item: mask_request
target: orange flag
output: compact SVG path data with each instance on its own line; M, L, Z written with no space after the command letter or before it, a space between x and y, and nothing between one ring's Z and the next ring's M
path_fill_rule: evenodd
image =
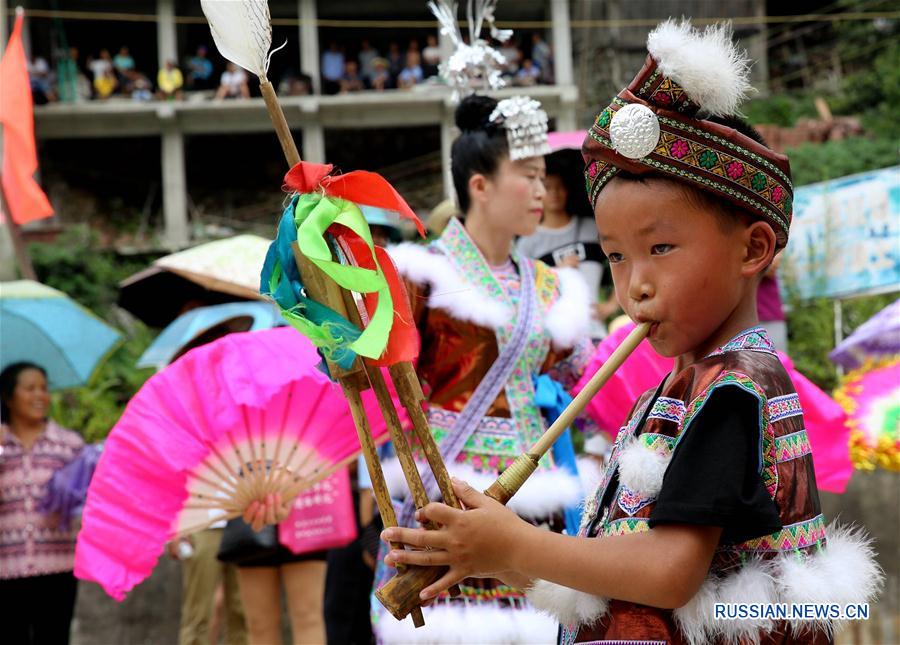
M51 216L54 212L45 194L34 179L34 174L38 168L38 163L34 132L32 96L25 54L21 38L23 14L17 10L16 21L5 52L0 63L0 123L3 129L3 158L0 173L4 195L13 221L19 224Z

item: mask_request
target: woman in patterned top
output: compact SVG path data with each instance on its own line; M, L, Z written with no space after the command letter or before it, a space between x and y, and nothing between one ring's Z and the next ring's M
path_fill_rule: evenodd
M58 517L39 513L39 506L47 491L47 485L54 473L76 457L85 443L77 433L63 428L47 418L50 399L45 370L38 365L23 362L10 365L0 375L0 506L0 604L3 608L5 641L18 644L43 643L66 644L68 640L78 583L72 573L77 527L61 528Z

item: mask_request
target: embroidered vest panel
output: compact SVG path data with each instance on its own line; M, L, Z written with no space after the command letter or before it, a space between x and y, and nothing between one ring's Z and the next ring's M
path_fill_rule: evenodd
M814 476L810 446L803 425L802 411L791 381L775 353L758 339L768 340L756 330L749 330L712 355L684 370L652 401L655 391L646 392L640 399L615 441L607 470L595 494L587 500L580 532L582 536L601 537L646 531L659 489L648 484L645 477L628 477L629 451L647 450L666 465L678 443L713 391L721 387L739 387L755 395L760 402L761 458L763 480L778 509L783 527L779 532L737 544L719 545L709 573L720 576L738 569L751 558L771 559L786 551L815 552L825 545L824 523ZM606 615L591 627L563 628L563 643L599 641L622 638L628 634L680 643L682 638L677 631L671 610L664 610L613 600ZM617 490L607 491L614 480L614 472L619 474ZM635 625L645 625L650 631L634 631ZM608 494L609 502L601 507Z

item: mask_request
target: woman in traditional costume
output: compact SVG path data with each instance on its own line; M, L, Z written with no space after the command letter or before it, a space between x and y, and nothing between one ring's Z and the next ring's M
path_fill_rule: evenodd
M439 239L429 245L401 244L390 252L405 281L422 345L416 369L426 394L428 420L451 474L484 488L544 431L546 426L535 392L571 388L593 350L588 335L590 312L586 285L576 269L552 269L543 263L523 257L514 249L514 237L533 233L541 219L547 118L537 102L522 96L498 102L480 95L465 98L457 109L456 121L461 133L452 146L452 173L463 219L452 219ZM415 630L410 619L398 622L373 600L375 631L382 642L552 642L558 633L555 621L529 607L523 590L507 586L494 579L466 579L458 597L442 596L425 613L426 627ZM524 518L562 532L565 510L578 504L582 496L581 484L560 453L547 458L510 505ZM398 516L402 525L414 526L413 509L399 468L386 463L386 476L393 493L404 505ZM394 572L381 562L375 585L383 584Z

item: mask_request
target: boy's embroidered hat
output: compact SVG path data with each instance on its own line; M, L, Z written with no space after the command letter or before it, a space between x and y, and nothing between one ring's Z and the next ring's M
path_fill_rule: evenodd
M793 191L789 162L787 158L732 128L710 121L708 117L723 117L735 115L741 102L752 89L749 83L749 60L734 46L730 25L707 26L703 31L693 28L688 20L668 20L657 27L648 37L648 57L640 73L599 114L589 131L582 148L588 192L593 206L602 187L620 170L636 175L656 174L678 180L727 200L773 226L779 249L786 244L791 220Z

